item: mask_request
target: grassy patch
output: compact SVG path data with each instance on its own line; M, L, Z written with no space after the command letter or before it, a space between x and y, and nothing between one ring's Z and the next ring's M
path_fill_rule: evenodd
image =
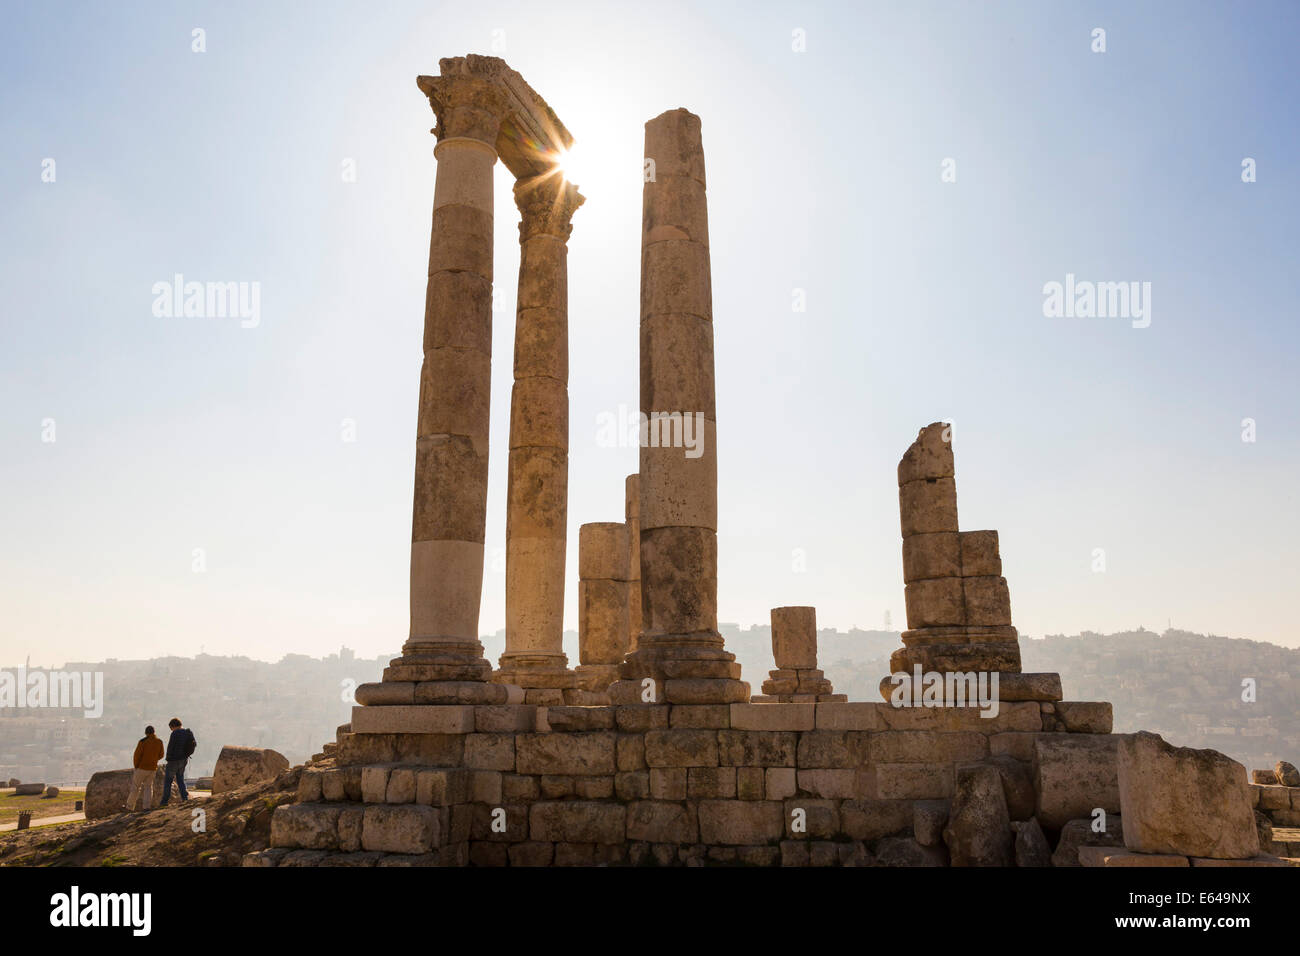
M57 797L47 799L42 796L17 796L10 790L0 791L0 823L16 823L19 811L32 810L33 821L43 817L76 813L75 804L77 800L84 800L84 790L74 790L62 789Z

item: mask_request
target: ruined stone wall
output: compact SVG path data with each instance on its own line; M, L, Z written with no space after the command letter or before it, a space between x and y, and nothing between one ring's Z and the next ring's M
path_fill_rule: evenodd
M440 713L443 733L340 733L334 762L305 770L297 804L276 811L271 848L245 862L260 865L685 865L709 863L752 865L947 865L950 854L943 833L960 768L975 763L998 769L1011 821L1038 817L1054 845L1057 829L1100 808L1119 813L1114 737L1093 724L1079 733L1045 732L1041 702L1006 702L992 719L973 708L899 708L876 702L592 707L510 705L419 708ZM1055 727L1061 705L1046 717Z

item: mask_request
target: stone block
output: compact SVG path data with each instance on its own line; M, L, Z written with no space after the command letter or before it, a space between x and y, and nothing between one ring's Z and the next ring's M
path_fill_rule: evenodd
M736 799L736 767L690 767L687 771L687 799Z
M1187 867L1189 865L1187 856L1167 854L1141 853L1118 848L1085 846L1078 850L1080 864L1085 867L1128 868L1134 867L1145 868Z
M1122 811L1125 846L1136 851L1225 859L1249 858L1259 855L1259 839L1247 789L1245 767L1216 751L1172 747L1158 735L1143 732L1118 738L1118 786Z
M727 729L730 725L730 708L738 705L716 704L706 704L702 705L675 705L671 707L670 726L675 729Z
M385 802L392 804L416 802L416 770L412 768L394 768L389 774L385 797Z
M862 771L854 769L799 769L797 773L797 784L799 791L807 793L814 797L830 799L848 799L864 797L869 789L869 782Z
M385 766L362 767L361 777L362 787L362 798L365 803L384 803L387 799L388 779L392 768Z
M753 768L754 769L764 769L765 777L765 792L767 800L782 800L788 797L793 797L797 791L797 773L794 768L781 767Z
M956 533L958 529L957 502L954 478L939 478L911 481L899 486L902 537L906 538L914 535L934 533Z
M950 800L919 800L912 804L913 812L913 835L919 844L926 847L938 846L943 843L943 832L950 816Z
M587 733L566 733L521 734L515 737L516 772L527 774L613 774L616 770L616 735L612 732L591 732Z
M546 842L586 842L604 844L622 843L626 837L627 810L622 804L593 801L574 800L568 801L535 803L529 810L529 832L531 840Z
M1080 867L1078 852L1081 846L1097 846L1115 848L1123 846L1122 833L1122 820L1118 814L1112 815L1107 814L1104 819L1100 817L1068 821L1061 829L1056 848L1051 857L1051 865L1057 867ZM1094 829L1103 825L1104 829Z
M607 579L626 581L631 579L629 536L629 529L625 522L595 522L581 525L579 529L579 579Z
M917 731L887 731L869 736L868 757L871 762L905 763L972 762L987 756L989 752L988 739L985 735L973 732Z
M225 745L220 751L214 769L212 787L212 794L223 793L249 784L273 779L289 768L289 761L279 752L269 749ZM154 799L159 800L160 789L156 789Z
M525 842L511 845L508 850L509 862L511 866L526 867L544 867L552 865L554 857L554 844L549 842Z
M996 529L959 532L960 574L964 577L1002 577L1002 572L998 536Z
M649 772L645 770L634 771L617 773L614 778L615 793L620 800L627 801L648 799L650 795Z
M1109 702L1089 702L1059 701L1054 704L1054 713L1063 725L1066 732L1076 733L1111 734L1113 724L1113 708Z
M468 774L462 769L419 769L416 773L416 787L415 802L423 805L442 806L449 806L463 802L468 799Z
M1035 815L1045 828L1058 829L1074 818L1091 818L1094 809L1099 808L1117 815L1121 808L1116 753L1117 738L1112 736L1081 734L1044 734L1036 737L1033 764L1035 784L1038 797Z
M813 730L800 734L795 763L801 769L835 768L846 769L850 768L857 769L865 766L871 761L871 742L874 736L862 731L843 731Z
M351 725L355 734L467 734L474 730L475 718L474 707L466 705L412 705L408 706L353 707Z
M905 585L905 601L908 628L921 628L962 625L966 619L961 578L939 578L912 582Z
M748 800L759 800L764 799L765 791L764 781L768 771L759 767L736 768L736 796L741 799Z
M627 840L655 843L692 844L698 842L699 833L693 805L664 801L638 801L627 805Z
M616 748L617 770L623 772L642 770L647 767L645 759L645 739L643 734L618 734Z
M272 815L270 841L272 846L299 849L335 849L338 845L338 822L342 807L328 804L292 804L277 807Z
M779 839L786 830L782 803L773 801L703 800L698 803L698 819L701 842L708 845L758 845L771 843Z
M685 634L716 630L717 614L717 533L708 527L657 527L644 529L641 536L643 633L647 636L670 634ZM668 452L680 450L653 449Z
M955 532L939 532L924 534L917 534L904 538L902 544L903 571L905 584L928 579L957 578L961 576L961 565L959 535Z
M647 732L645 739L645 750L646 762L651 768L676 767L711 767L719 765L719 753L717 732L709 730L656 730Z
M532 732L536 730L536 716L537 708L521 704L502 704L500 705L480 705L474 707L474 731L481 733L505 733Z
M657 800L685 800L687 795L687 768L652 768L649 773L650 798Z
M440 818L438 808L417 804L371 805L365 807L361 842L364 850L391 853L426 854L440 845Z
M732 703L730 707L730 727L735 730L762 731L812 731L816 725L816 704L806 703Z
M1009 626L1011 622L1011 611L1009 591L1005 577L980 576L961 578L966 624L977 626Z
M617 729L624 732L643 733L650 730L667 729L670 723L670 706L665 704L657 705L615 707L615 716Z
M778 669L815 669L817 665L817 652L815 608L808 606L789 606L770 609L773 656Z
M765 731L745 731L732 729L717 732L719 765L728 766L793 767L796 763L798 734L791 732Z
M505 734L472 733L465 737L464 766L469 769L512 771L515 766L514 734Z
M943 832L944 841L949 850L951 865L957 867L1006 867L1014 863L1014 839L1000 775L996 767L982 764L968 764L957 767L949 820Z
M951 797L953 793L953 768L951 764L895 763L882 763L874 766L871 771L875 780L875 796L881 800L938 799Z
M815 727L819 730L840 730L873 731L884 729L884 720L880 712L883 705L873 702L820 702L815 705Z

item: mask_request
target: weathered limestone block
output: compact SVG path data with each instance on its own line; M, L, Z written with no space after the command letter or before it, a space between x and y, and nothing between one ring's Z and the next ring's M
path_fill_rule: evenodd
M1078 852L1080 865L1084 867L1128 868L1133 867L1145 868L1158 867L1188 867L1189 863L1186 856L1174 854L1141 853L1119 848L1087 846L1080 848Z
M1130 850L1222 859L1250 858L1259 855L1259 841L1246 784L1245 767L1216 751L1172 747L1158 735L1141 732L1121 737L1118 752L1118 783L1122 809L1125 844Z
M916 840L921 846L928 847L938 846L943 843L943 832L948 822L951 810L950 800L918 800L913 805L913 833Z
M900 486L910 482L935 478L951 478L955 475L954 458L951 440L951 424L935 422L919 430L917 438L904 454L898 466L897 477Z
M980 577L984 576L1001 577L1002 569L997 530L980 530L959 532L960 574L964 577Z
M905 585L905 600L908 628L923 628L962 625L967 621L963 594L962 579L953 577L919 580Z
M718 761L721 766L795 767L798 742L798 734L791 732L759 731L745 731L732 729L717 731Z
M767 800L783 800L794 795L797 790L797 771L792 767L769 767L765 768L752 768L763 770L765 776L764 789Z
M998 769L989 765L972 764L958 767L949 821L943 833L953 866L1010 866L1014 859L1014 838Z
M437 735L471 733L474 728L474 707L467 705L435 705L431 703L407 706L353 707L352 722L354 735L418 734Z
M1054 713L1066 732L1076 733L1111 734L1113 725L1113 708L1110 702L1092 702L1058 701L1054 703Z
M517 773L524 774L613 774L616 770L616 735L612 732L592 732L588 733L564 733L520 734L515 739Z
M1119 814L1106 814L1104 821L1101 817L1070 820L1062 827L1056 848L1051 859L1051 864L1056 867L1077 867L1081 865L1079 861L1079 849L1086 846L1123 847L1122 820Z
M645 740L645 758L649 767L715 767L719 765L719 752L717 732L709 730L655 730L647 733Z
M802 769L827 768L865 768L872 759L874 735L860 731L809 731L800 735L796 757L797 766Z
M927 579L956 578L962 575L960 536L954 531L912 535L903 539L902 550L904 577L905 584Z
M289 767L289 761L276 750L226 745L221 750L214 768L212 793L222 793L252 783L273 779Z
M701 842L707 845L762 845L778 840L786 830L783 804L775 801L703 800L698 805L698 819Z
M627 813L625 806L616 803L581 800L568 800L556 802L538 802L529 809L529 836L532 841L613 844L621 843L626 839Z
M770 617L773 654L777 669L817 669L817 640L815 607L807 606L771 608Z
M1300 771L1291 763L1284 761L1278 761L1274 769L1276 778L1276 782L1283 786L1295 788L1300 786Z
M978 626L1009 626L1011 622L1011 612L1009 592L1005 578L989 576L963 577L961 583L966 616L965 623Z
M649 770L649 793L651 798L655 800L677 801L686 800L688 779L687 768L675 767L673 768L653 768Z
M627 840L660 843L692 844L698 842L699 834L694 805L663 801L636 801L627 806Z
M338 822L343 808L336 805L303 803L277 807L271 817L271 846L301 849L333 849L339 847Z
M416 804L388 805L367 805L364 812L361 841L363 850L415 854L426 853L440 846L440 811L433 807Z
M416 803L435 806L450 806L466 802L469 798L469 775L465 770L457 768L435 769L422 768L416 772ZM363 769L362 783L364 790L365 777Z
M906 538L913 535L939 533L956 533L958 529L957 499L954 479L950 477L911 481L899 486L902 536Z
M902 731L889 731L869 736L869 758L871 762L894 763L972 762L981 760L989 754L988 737L976 732Z
M690 767L687 771L687 799L735 799L737 795L736 790L736 767Z
M736 768L736 795L739 799L750 800L761 800L765 798L765 780L767 769L756 767Z
M891 763L882 763L874 766L869 772L875 776L875 796L882 800L938 799L951 797L955 789L952 764Z
M1116 754L1117 738L1110 736L1074 734L1041 734L1035 741L1033 768L1037 798L1035 815L1045 828L1060 828L1073 819L1091 817L1094 809L1099 808L1117 815L1121 809Z
M884 729L884 719L881 713L882 705L874 702L820 702L815 705L815 725L816 729L872 731ZM786 705L790 706L808 706L806 705ZM807 729L805 728L786 728L790 729Z
M84 806L86 820L94 820L124 812L131 793L134 770L129 768L124 770L100 771L92 775L86 786ZM160 768L156 773L153 785L153 804L157 805L163 793L164 773ZM43 792L45 784L32 784L40 790L33 790L33 794ZM22 785L15 780L15 794Z
M1003 755L991 755L985 762L998 770L1002 780L1004 795L1011 821L1023 821L1032 817L1036 807L1036 793L1031 761L1024 761L1005 754Z
M1044 834L1036 818L1031 818L1025 821L1013 821L1011 825L1015 836L1014 847L1015 866L1020 867L1052 867L1051 851Z

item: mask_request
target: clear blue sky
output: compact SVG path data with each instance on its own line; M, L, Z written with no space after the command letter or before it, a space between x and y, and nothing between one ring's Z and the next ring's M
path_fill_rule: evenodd
M413 80L444 56L499 52L553 105L578 140L575 177L586 196L570 243L571 443L568 627L576 628L577 525L622 517L623 476L636 468L636 449L598 447L598 415L637 405L637 314L642 123L680 105L702 115L709 181L718 385L721 619L763 622L771 605L816 604L822 626L901 626L904 610L894 465L921 425L953 417L962 527L999 529L1016 624L1027 634L1174 626L1295 645L1300 401L1296 384L1300 148L1294 4L783 3L26 4L5 9L0 58L0 664L178 653L323 654L345 643L369 656L404 640L417 389L433 168L430 110ZM508 174L498 169L490 546L480 630L503 626L505 472L518 242ZM1069 274L1088 280L1152 282L1152 323L1043 317L1043 285ZM260 282L261 322L154 317L152 286L179 273L192 280ZM1256 159L1258 182L1241 182L1242 158ZM1106 29L1106 53L1091 52L1093 28ZM957 182L940 182L941 162L956 160ZM1257 442L1240 440L1245 417L1257 420ZM340 441L342 419L356 420L356 442ZM193 28L206 30L206 53L191 52ZM343 160L356 160L357 182L342 182ZM805 290L807 312L792 311L793 289ZM204 549L206 572L192 573L193 549ZM55 159L56 181L42 182L43 159ZM1105 549L1106 572L1092 571L1093 549Z

